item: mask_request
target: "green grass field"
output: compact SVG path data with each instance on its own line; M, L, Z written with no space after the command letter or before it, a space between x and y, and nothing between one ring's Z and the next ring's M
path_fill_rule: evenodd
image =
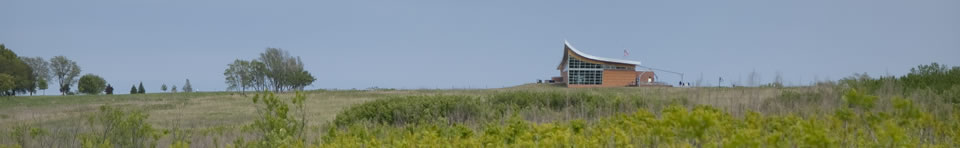
M290 119L266 118L266 114L283 116L276 111L254 102L254 93L241 94L232 92L164 93L129 95L25 96L0 98L0 146L45 147L175 147L188 145L192 147L275 147L279 146L362 147L428 147L458 145L469 147L489 146L496 147L567 147L572 146L603 147L714 147L718 146L769 147L791 147L904 146L908 147L927 146L957 147L958 131L956 105L938 100L943 96L929 93L859 93L876 97L867 108L846 99L850 89L839 85L775 88L760 87L716 88L668 88L656 87L575 89L546 85L529 84L509 88L474 90L446 90L306 91L302 110L296 109L294 93L281 93L276 96L284 107L290 106ZM271 138L273 129L291 130L297 121L305 124L293 134ZM109 114L101 106L120 109L119 114ZM904 112L917 112L917 118L902 116ZM140 123L134 120L136 113L146 115ZM910 101L910 109L904 109L902 100ZM881 132L887 130L900 131L893 134ZM113 132L105 132L112 128L118 128Z
M48 126L58 126L74 124L71 122L81 120L85 114L90 114L98 111L98 107L103 105L118 106L141 109L150 115L149 121L158 127L205 128L251 122L256 113L250 98L255 92L249 92L245 95L228 92L201 92L199 93L160 93L129 95L88 95L66 96L22 96L0 99L0 127L8 128L18 124L26 124ZM615 88L593 89L570 89L544 85L526 85L511 88L478 90L401 90L379 91L307 91L307 111L312 125L320 125L333 119L339 111L358 103L390 97L432 95L458 95L481 96L512 91L562 91L606 93L628 96L629 95L651 97L664 100L679 99L696 102L696 104L711 104L733 109L747 107L766 98L774 97L777 93L775 89L763 88L700 89L690 88ZM291 94L279 94L283 97L289 97ZM799 90L806 88L789 88Z

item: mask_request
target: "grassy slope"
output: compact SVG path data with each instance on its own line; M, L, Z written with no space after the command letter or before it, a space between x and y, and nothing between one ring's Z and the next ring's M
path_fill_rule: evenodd
M44 128L56 135L64 135L68 137L53 137L54 143L74 146L77 138L69 136L89 130L86 119L90 115L98 112L98 107L105 105L139 109L148 114L147 122L160 129L179 129L188 130L194 133L192 146L207 147L229 143L228 139L253 136L239 127L256 121L256 109L251 99L252 94L243 95L227 92L204 92L200 93L162 93L131 95L89 95L67 96L20 96L0 99L0 145L14 143L13 139L5 136L14 126L27 124L32 127ZM710 105L738 117L742 116L748 111L756 111L766 115L822 115L831 114L842 104L841 93L835 86L794 87L784 88L677 88L652 87L630 88L566 88L549 85L528 84L508 88L473 90L397 90L363 91L350 90L334 91L307 91L306 106L309 142L317 140L324 131L320 130L327 123L335 118L337 114L353 105L373 100L399 96L440 95L462 95L488 98L501 92L520 91L563 93L569 94L584 93L606 97L638 97L652 102L644 108L657 115L667 104ZM548 112L541 114L534 112L527 120L537 122L563 120L570 120L559 116L549 116L558 113ZM890 106L888 101L891 96L883 95L877 106ZM917 103L923 108L939 107L935 102ZM172 136L165 136L160 143L159 147L166 147ZM293 93L279 94L282 100L292 99ZM207 135L225 128L227 133L219 132L221 136ZM932 109L934 111L952 112L952 110ZM928 98L922 96L908 97L913 98Z
M254 105L251 101L252 93L248 93L246 96L235 93L221 92L202 92L198 93L158 93L131 95L88 95L66 96L21 96L5 98L0 98L0 130L22 123L38 125L56 126L67 125L83 119L84 115L97 112L99 106L105 105L131 107L146 111L150 115L149 122L162 128L167 128L175 126L183 128L201 128L222 125L233 125L252 122L255 112ZM395 91L308 91L307 105L312 125L318 125L330 120L341 110L351 105L388 96L446 94L473 95L486 94L492 90L399 90ZM288 99L293 94L280 94L281 98Z
M223 92L202 92L200 93L160 93L133 95L89 95L67 96L22 96L0 99L0 130L21 123L50 126L72 125L83 120L85 114L96 112L99 106L106 105L133 107L146 111L150 116L148 121L161 128L179 127L184 128L203 128L221 125L235 125L252 122L255 112L249 93L245 96L239 94ZM333 119L339 111L354 104L392 96L423 95L487 95L503 91L563 91L578 92L582 91L601 94L626 95L636 95L665 100L681 100L696 104L710 104L722 108L736 110L748 108L756 109L758 104L765 99L779 95L779 90L767 88L726 88L722 89L706 88L615 88L593 89L569 89L546 85L522 85L510 88L479 90L400 90L378 91L308 91L307 103L310 125L320 125ZM289 99L292 94L282 94L280 98ZM805 90L811 88L787 88L795 90Z

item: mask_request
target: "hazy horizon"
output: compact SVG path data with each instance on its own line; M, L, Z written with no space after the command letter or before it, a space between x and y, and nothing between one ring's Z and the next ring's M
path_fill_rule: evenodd
M567 40L579 50L597 56L642 61L643 65L685 73L684 81L695 82L702 73L705 84L715 86L720 76L728 87L731 81L746 84L749 72L757 70L763 83L770 83L778 70L788 85L805 85L817 80L834 80L864 72L872 76L907 74L910 68L933 62L960 67L960 1L942 0L919 0L913 1L873 0L832 1L828 0L783 1L736 0L730 1L466 1L287 1L234 1L218 0L126 1L120 0L64 1L13 0L0 2L5 8L0 10L0 42L20 56L49 58L62 55L79 63L83 74L91 73L102 76L122 95L129 86L143 82L147 92L159 92L160 84L182 86L187 78L199 91L221 91L225 89L223 70L235 59L253 60L268 47L281 48L302 59L306 67L317 79L308 89L362 89L370 87L411 89L426 88L494 88L529 83L559 75L556 67L562 59L563 41ZM681 78L673 74L657 73L663 82L675 85ZM47 94L58 94L53 82ZM623 50L628 50L631 55L624 57Z

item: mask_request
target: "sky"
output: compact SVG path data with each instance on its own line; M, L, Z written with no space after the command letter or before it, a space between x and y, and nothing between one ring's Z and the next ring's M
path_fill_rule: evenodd
M268 47L280 48L302 58L305 66L317 79L308 89L361 89L372 87L409 89L488 88L508 87L561 75L556 66L561 62L564 39L585 53L597 56L641 61L646 66L684 73L683 81L702 81L702 85L717 85L719 76L726 80L719 85L746 84L748 74L756 70L762 83L769 83L779 71L787 85L807 85L816 80L835 80L861 72L874 76L907 74L912 67L933 62L956 66L960 65L960 0L635 0L613 1L546 0L420 1L372 0L337 1L297 0L262 1L236 0L0 0L0 42L21 56L48 58L61 55L79 63L83 74L95 74L103 77L121 93L126 93L126 87L143 82L148 92L158 92L161 84L182 86L187 78L199 91L221 91L225 89L223 70L235 59L253 60ZM682 79L678 74L658 73L660 80L674 85Z

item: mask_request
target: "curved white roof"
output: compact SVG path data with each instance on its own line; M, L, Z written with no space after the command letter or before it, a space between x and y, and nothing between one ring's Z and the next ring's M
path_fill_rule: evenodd
M608 58L593 56L582 52L573 47L568 41L564 40L564 42L565 46L572 50L575 53L583 57L590 59L601 61L617 63L631 64L636 65L641 65L641 61L637 61L625 60Z

